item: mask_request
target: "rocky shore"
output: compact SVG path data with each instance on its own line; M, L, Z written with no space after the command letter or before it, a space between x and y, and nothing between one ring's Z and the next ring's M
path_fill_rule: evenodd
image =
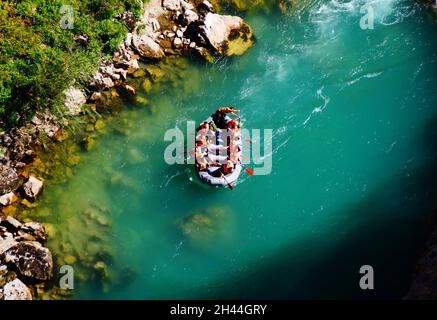
M217 6L206 0L151 0L143 9L143 16L138 21L130 11L122 13L119 17L129 30L127 37L114 53L112 59L102 59L97 72L91 78L88 88L78 88L73 85L64 92L64 109L62 116L40 111L27 125L0 133L0 299L42 299L54 272L53 254L44 245L48 236L44 225L30 220L27 213L38 206L36 202L44 187L44 177L51 177L52 165L41 161L41 153L50 153L51 145L64 144L62 157L55 155L53 165L67 164L66 176L72 175L70 167L76 165L81 159L76 155L78 145L87 150L91 149L98 134L105 131L104 115L117 109L116 99L121 95L133 97L140 102L145 102L145 97L137 96L138 82L133 79L144 78L140 83L144 91L149 92L164 75L162 68L156 66L157 62L176 56L199 57L213 63L218 56L242 55L255 41L251 27L238 16L223 15L216 13ZM96 276L112 280L97 249L95 257L84 257L84 267L96 271ZM59 258L58 264L69 263L77 259L65 246L54 248L56 252L68 252ZM79 139L69 139L74 130L90 133ZM56 290L56 294L47 296L59 298L68 293ZM176 72L179 68L171 59L168 66ZM96 214L92 214L87 225L93 225ZM78 35L77 41L87 41L86 35ZM85 271L79 273L79 277L88 278ZM104 220L99 213L98 226ZM90 238L96 233L90 229ZM27 222L18 221L19 216Z
M31 300L33 296L37 295L38 284L52 279L54 272L54 267L52 255L49 249L43 246L47 238L47 234L43 224L32 222L23 223L10 216L5 218L0 218L0 299L9 300ZM27 287L28 283L32 287Z

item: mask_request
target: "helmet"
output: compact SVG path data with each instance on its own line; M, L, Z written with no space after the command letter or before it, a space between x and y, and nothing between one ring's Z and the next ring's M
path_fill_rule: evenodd
M229 121L227 125L227 128L234 129L238 127L238 122L235 120L233 119Z

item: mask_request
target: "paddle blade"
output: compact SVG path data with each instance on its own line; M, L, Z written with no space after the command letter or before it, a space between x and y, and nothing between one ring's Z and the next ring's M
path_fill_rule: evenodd
M230 190L233 190L234 187L229 183L228 182L228 186Z
M249 175L253 176L254 175L254 171L248 168L245 168L245 170Z

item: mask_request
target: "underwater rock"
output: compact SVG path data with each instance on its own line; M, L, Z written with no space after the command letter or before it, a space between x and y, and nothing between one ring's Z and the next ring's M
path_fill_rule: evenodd
M128 150L127 155L127 160L129 164L134 165L143 164L146 160L145 155L137 149L133 148L132 148Z
M83 146L86 151L91 151L93 148L96 142L94 138L90 136L87 136L83 138L82 141Z
M222 15L212 13L208 13L203 20L203 25L200 26L200 30L205 38L218 54L227 56L238 55L242 54L253 45L254 41L253 33L249 25L246 24L242 18L236 16Z
M29 289L23 282L18 279L16 279L6 284L3 289L3 299L6 300L32 300L32 295Z
M43 182L33 176L30 176L28 181L23 185L23 189L26 196L29 200L35 201L37 197L41 192L43 188Z
M145 69L152 79L152 80L157 81L158 81L165 76L165 71L163 70L158 66L147 66Z
M12 264L18 270L21 275L37 280L41 280L43 281L51 279L53 275L53 259L50 250L42 246L39 242L31 241L24 241L16 244L3 253L3 259L6 264Z
M102 119L98 119L95 123L94 126L95 130L99 130L99 131L104 129L106 125L105 124L103 120Z
M0 165L0 194L5 194L17 190L19 186L19 178L15 170L8 166L2 165Z
M194 50L196 50L196 52L208 62L210 63L214 63L215 61L214 57L212 55L206 48L202 47L198 47Z
M85 95L83 91L73 87L70 87L64 91L64 95L65 97L64 101L64 105L67 110L67 114L74 116L75 115L79 114L82 110L82 106L86 103L86 99Z
M220 237L223 236L227 228L227 218L230 214L227 208L211 207L187 217L180 222L180 226L182 233L195 243L200 244L205 243L211 240L215 240Z
M152 81L151 83L150 79L147 78L143 80L142 86L143 90L147 93L150 93L152 90Z
M17 196L12 192L11 192L4 195L0 196L0 205L5 206L11 205L12 204L17 200Z
M140 69L138 70L133 73L133 77L136 78L144 77L145 75L145 71L142 69Z
M148 59L157 60L161 59L165 56L164 52L158 43L157 43L150 37L146 35L142 35L142 36L135 34L132 39L132 45L135 50L139 53L141 57Z

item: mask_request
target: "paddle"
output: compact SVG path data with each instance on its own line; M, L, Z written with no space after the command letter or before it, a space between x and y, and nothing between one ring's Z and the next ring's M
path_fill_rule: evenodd
M223 173L221 175L224 179L228 186L230 190L233 190L233 186L229 183Z
M249 168L246 167L242 165L242 166L247 173L251 176L255 175L254 174L254 171Z

